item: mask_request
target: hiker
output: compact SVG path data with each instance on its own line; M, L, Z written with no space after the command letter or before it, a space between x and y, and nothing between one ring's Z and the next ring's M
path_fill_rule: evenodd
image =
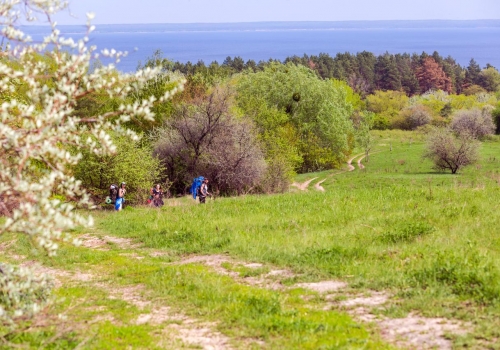
M159 207L164 205L163 199L163 192L159 183L153 188L152 192L153 196L153 204L155 207Z
M208 179L205 178L202 183L199 190L199 198L200 204L204 204L207 196L211 196L211 195L208 191Z
M124 182L122 182L119 187L118 192L117 198L115 202L115 210L117 211L121 211L125 201L124 197L126 192L126 183Z

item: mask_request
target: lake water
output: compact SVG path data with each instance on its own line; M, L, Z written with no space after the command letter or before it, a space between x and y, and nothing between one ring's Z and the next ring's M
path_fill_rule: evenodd
M385 52L394 53L431 53L437 51L444 57L450 55L465 67L473 57L483 68L487 62L500 69L500 21L407 21L343 22L286 22L219 24L181 24L119 25L99 25L91 37L91 44L96 45L99 49L112 48L122 51L128 51L129 55L119 63L118 68L123 71L133 71L137 68L138 62L143 61L159 48L165 57L174 61L195 62L202 60L206 63L216 60L220 63L228 56L240 56L245 60L252 59L256 61L273 58L282 60L288 56L297 55L327 53L333 56L340 52L352 52L370 51L377 55ZM84 27L72 26L61 26L62 31L75 37L82 35ZM41 27L30 27L26 29L35 37L41 36L45 29Z

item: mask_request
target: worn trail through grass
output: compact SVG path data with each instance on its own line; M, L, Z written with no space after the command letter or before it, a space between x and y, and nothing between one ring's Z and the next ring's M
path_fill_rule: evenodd
M83 241L80 247L63 246L56 257L48 258L36 250L27 239L7 235L0 237L0 256L3 261L35 265L39 261L40 272L49 272L57 277L53 304L35 320L16 332L0 330L0 348L107 349L174 349L185 348L224 349L460 349L500 349L500 245L497 217L500 201L499 160L500 142L483 143L481 162L456 176L434 172L429 162L421 158L423 146L413 134L375 133L379 144L393 144L393 151L370 155L370 163L362 171L297 175L296 183L316 190L310 191L293 190L284 194L222 198L200 207L188 198L174 198L160 209L130 207L119 213L95 212L96 229L72 232Z

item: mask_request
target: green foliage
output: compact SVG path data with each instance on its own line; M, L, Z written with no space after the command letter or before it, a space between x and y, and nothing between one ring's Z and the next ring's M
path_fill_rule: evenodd
M482 70L480 74L481 78L482 84L486 90L491 92L495 92L500 90L500 72L496 69L493 67L489 67L487 68Z
M500 302L500 275L497 267L493 265L491 261L483 256L466 251L457 252L455 251L447 251L437 253L433 256L429 266L423 268L412 272L413 282L418 284L422 288L429 288L439 284L449 289L451 293L455 294L463 298L471 298L482 304L494 304Z
M152 150L151 146L144 142L138 141L134 142L127 138L123 137L114 137L113 142L116 146L116 153L111 156L100 156L84 151L82 159L74 169L74 174L77 179L82 181L83 186L96 196L97 203L102 202L109 192L109 187L112 183L117 184L123 182L127 182L127 192L126 199L139 204L144 203L145 199L149 194L149 190L159 178L161 169L160 161L152 155Z
M252 73L247 73L238 78L238 104L244 113L255 117L258 125L264 125L258 121L268 117L255 116L250 107L259 104L266 104L265 111L275 107L287 121L296 129L300 140L299 147L304 161L300 170L307 171L338 166L345 159L345 155L349 153L352 146L349 141L349 136L352 132L352 125L349 118L353 110L351 103L347 101L348 92L345 86L321 80L309 69L303 66L297 66L291 63L284 65L277 63L271 63L262 72Z
M381 239L384 242L389 243L410 242L414 240L419 237L426 235L434 231L434 227L433 227L427 223L419 221L410 221L408 222L400 223L393 229L382 234Z
M374 124L374 129L385 129L394 127L394 124L397 120L400 111L407 107L410 99L402 92L396 91L382 91L378 90L372 95L367 96L366 100L367 102L367 109L372 112L376 113Z
M173 90L178 86L176 82L183 78L183 75L174 71L174 63L163 57L161 50L156 50L143 64L139 62L137 69L147 69L160 68L159 72L154 78L149 80L141 89L134 88L129 95L130 99L135 102L140 102L153 96L157 101L164 96ZM154 128L159 126L167 119L171 116L173 109L173 103L171 99L161 102L157 102L153 105L152 109L156 117L154 121L143 122L139 123L133 120L126 125L138 132L147 132Z
M496 126L496 128L495 132L497 135L500 134L500 103L498 103L496 107L492 112L492 117L494 122Z

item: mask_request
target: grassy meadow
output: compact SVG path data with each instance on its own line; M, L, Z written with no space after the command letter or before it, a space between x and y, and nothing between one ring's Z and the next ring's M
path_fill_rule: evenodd
M357 321L342 308L325 309L325 296L299 287L298 283L332 280L347 282L347 295L336 295L341 299L353 294L375 291L387 293L392 296L383 307L376 307L371 312L390 318L404 317L409 314L459 320L468 326L463 335L448 335L453 347L500 349L500 219L500 140L494 139L482 143L480 161L457 175L435 172L430 161L422 159L424 135L399 131L374 132L375 146L365 167L352 171L339 170L299 175L295 182L302 183L315 177L305 192L293 187L285 194L210 199L205 206L197 205L189 197L167 200L164 208L130 207L119 213L104 210L92 213L97 222L93 229L74 232L74 237L108 237L106 246L98 248L63 246L55 258L46 257L23 238L13 241L13 236L0 237L0 244L10 247L0 252L0 257L7 261L28 263L37 260L56 273L58 280L52 305L39 317L17 330L0 329L0 347L43 348L57 349L178 348L194 346L175 337L175 326L183 323L174 317L155 323L135 322L141 315L161 306L190 318L200 320L225 337L227 348L312 349L387 349L401 347L386 340L374 324ZM185 257L221 254L236 261L262 264L258 270L225 262L224 267L242 277L257 277L277 268L293 272L279 281L282 288L272 289L244 283L201 263L178 263ZM126 288L135 290L135 301L125 296ZM111 236L131 244L113 243ZM314 186L323 180L324 193ZM136 301L139 297L146 303L143 307Z

